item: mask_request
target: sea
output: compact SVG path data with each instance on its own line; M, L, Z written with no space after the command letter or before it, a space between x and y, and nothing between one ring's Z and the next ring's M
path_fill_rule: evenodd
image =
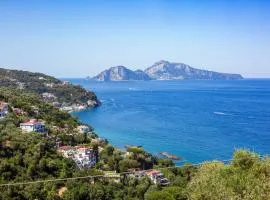
M78 84L87 89L95 92L102 103L100 107L79 112L72 114L77 117L84 123L90 124L95 130L98 135L108 139L110 143L119 148L124 149L126 145L141 145L146 150L158 156L160 152L167 152L182 158L181 162L198 163L210 160L226 160L232 158L233 152L237 149L247 149L264 155L270 153L270 79L253 79L218 81L189 80L175 81L131 81L109 82L97 82L84 79L67 79L75 84Z

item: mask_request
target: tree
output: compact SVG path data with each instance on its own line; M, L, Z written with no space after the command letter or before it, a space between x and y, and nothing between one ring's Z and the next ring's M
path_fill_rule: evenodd
M169 193L162 191L154 191L156 192L152 192L146 193L145 198L145 200L174 200L174 199Z
M205 164L200 167L197 172L188 185L187 192L190 199L199 200L203 199L212 200L224 199L239 200L237 199L246 200L251 200L255 199L262 200L270 199L270 170L270 163L269 158L260 161L257 155L253 153L246 151L241 150L236 152L235 151L233 162L229 165L225 165L219 162L214 162Z
M126 172L128 169L137 168L141 165L138 163L138 161L130 159L124 159L120 161L119 164L119 168L120 172Z

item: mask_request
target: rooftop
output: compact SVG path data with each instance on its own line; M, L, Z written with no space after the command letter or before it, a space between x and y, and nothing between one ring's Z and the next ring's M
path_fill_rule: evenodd
M43 122L39 121L36 119L31 119L28 121L20 124L23 125L32 125L45 124Z
M149 176L156 174L159 174L161 172L159 171L154 169L152 170L151 170L145 173Z
M7 107L8 105L8 103L1 101L0 102L0 110L1 110Z

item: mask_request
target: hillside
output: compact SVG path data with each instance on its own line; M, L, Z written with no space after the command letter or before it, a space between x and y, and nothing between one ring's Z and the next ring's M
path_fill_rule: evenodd
M179 167L173 167L174 163L170 160L157 158L139 147L130 147L125 151L117 149L106 142L99 142L98 137L92 130L87 133L80 133L77 128L82 124L68 113L60 110L49 104L36 93L9 87L0 87L0 102L8 103L8 115L0 119L0 200L15 199L26 200L30 199L81 200L88 200L92 199L107 200L115 199L120 200L130 199L139 200L157 200L161 199L168 200L203 200L217 200L221 199L242 200L270 200L270 157L263 157L255 153L244 150L239 150L234 153L232 160L228 162L216 161L206 162L199 165L186 164ZM72 159L59 153L57 146L59 142L63 145L90 147L94 150L98 162L91 168L80 169ZM36 132L23 132L19 124L31 118L35 118L43 121L48 129L47 135ZM86 177L72 180L64 179L77 177ZM88 177L94 175L100 175L95 178ZM51 180L46 182L35 182L35 181ZM13 183L25 183L17 185ZM166 180L167 182L160 182Z
M139 153L140 160L137 156L124 156L125 152L119 150L108 144L106 140L101 140L89 125L86 126L91 129L82 132L78 128L84 126L79 121L68 113L60 110L49 104L34 93L29 93L24 90L0 87L0 103L8 104L8 112L6 116L0 118L0 200L13 199L104 199L113 199L113 191L117 191L120 184L116 186L105 180L96 180L94 185L90 179L75 180L34 184L17 186L6 187L1 184L33 181L60 178L66 178L104 174L104 171L111 171L122 172L131 169L137 168L148 169L153 167L157 162L155 158L150 154L142 150ZM96 157L95 166L89 167L85 166L80 168L76 160L72 157L65 156L59 152L63 148L67 147L85 149L90 150L86 154L91 154ZM46 132L32 131L27 131L20 125L24 122L29 122L30 119L36 119L46 126ZM62 188L68 188L63 196L58 193ZM91 195L85 188L91 188ZM78 157L82 156L81 153Z
M173 63L166 61L159 61L154 64L143 71L139 70L133 71L125 67L121 66L113 67L109 69L102 72L93 78L94 80L103 81L110 81L133 80L145 80L143 81L152 80L182 80L186 79L195 80L234 80L243 79L243 77L239 74L222 73L194 68L182 63Z
M149 80L151 79L147 74L140 70L133 71L123 66L115 66L117 67L112 67L109 69L102 72L93 78L94 80L101 81L116 81L133 80Z
M79 86L70 84L66 81L62 81L51 76L46 75L41 73L35 73L26 71L12 70L0 68L0 87L7 87L37 94L42 98L48 102L53 103L58 107L69 106L76 104L89 107L98 106L99 102L95 94L86 90Z

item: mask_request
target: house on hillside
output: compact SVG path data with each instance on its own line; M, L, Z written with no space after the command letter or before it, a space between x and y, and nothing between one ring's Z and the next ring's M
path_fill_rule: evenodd
M44 100L51 100L49 101L54 100L58 98L54 95L54 94L46 92L45 92L41 94L43 95L42 96Z
M87 133L91 131L89 130L91 130L89 126L83 125L81 125L77 127L78 132L81 133Z
M61 108L61 103L60 103L56 101L52 102L52 105L57 108Z
M50 88L53 88L54 86L54 84L52 83L45 83L45 87L46 86Z
M46 78L41 76L37 78L40 80L46 80Z
M47 130L45 126L44 122L39 121L35 119L32 119L24 123L20 123L20 127L23 131L28 132L34 132L43 133L47 133Z
M68 81L62 81L62 85L69 85L72 84Z
M162 173L158 170L151 170L147 172L146 173L146 174L151 180L154 184L159 184L163 186L169 185L170 183L167 178L165 178L163 173Z
M78 166L82 166L84 168L90 168L96 164L96 156L93 150L94 149L82 147L76 147L76 151L77 153L73 156L75 157L75 161Z
M62 146L57 149L57 151L60 153L65 157L67 158L71 158L76 164L78 168L82 169L83 168L89 168L93 167L96 163L96 157L95 153L92 148L85 147L81 146L77 146L73 147L69 146Z
M8 112L8 103L0 101L0 118L5 118L7 116Z

